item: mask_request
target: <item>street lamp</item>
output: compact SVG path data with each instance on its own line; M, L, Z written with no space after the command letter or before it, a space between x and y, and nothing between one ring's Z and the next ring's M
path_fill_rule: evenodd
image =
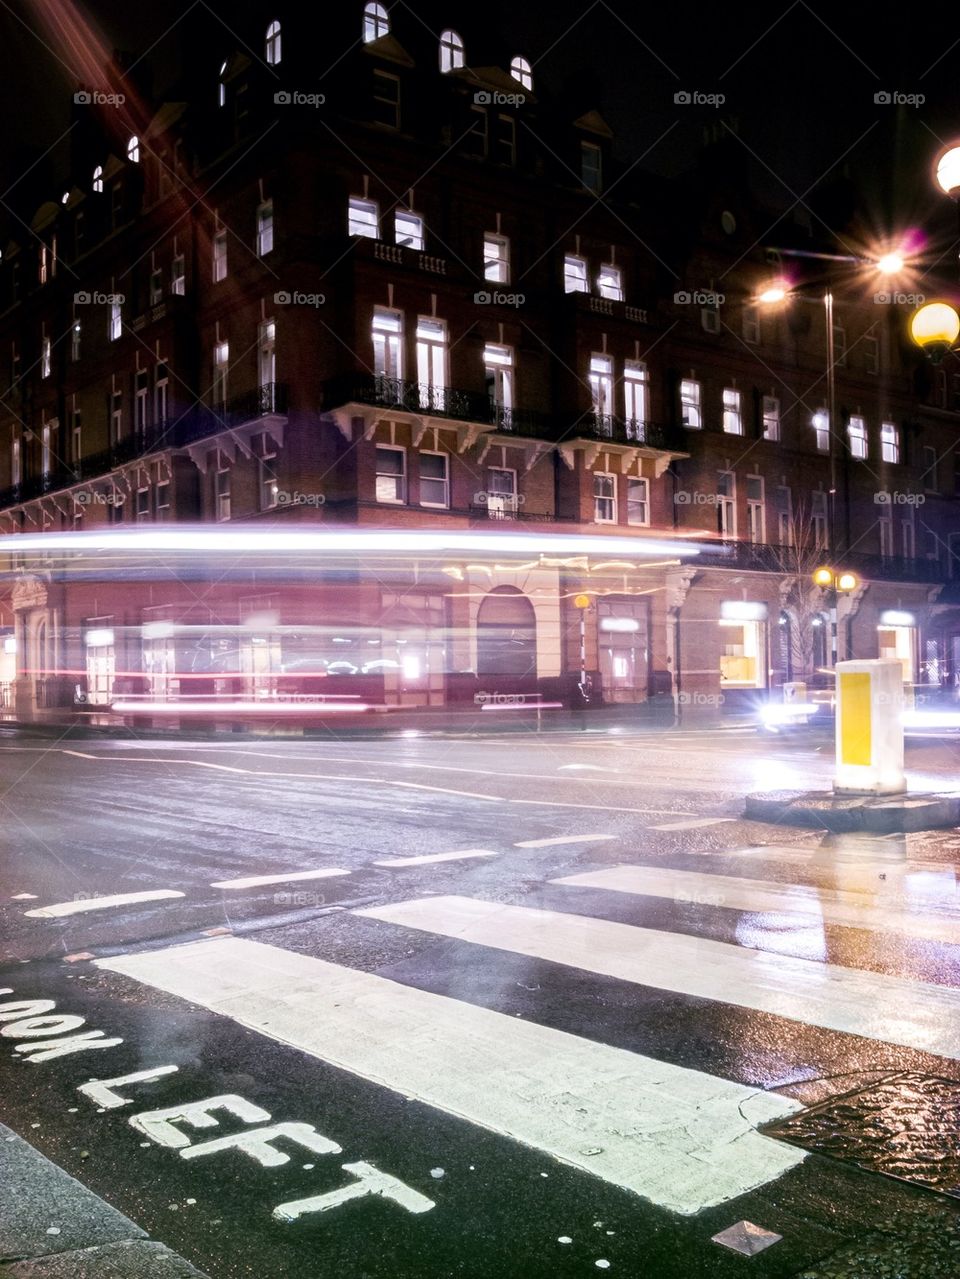
M952 198L956 198L960 192L960 145L955 144L950 146L939 155L936 164L936 181L943 191Z
M939 364L947 352L951 350L960 332L960 316L954 306L944 302L933 302L925 305L914 313L910 321L910 336L914 342L934 364Z
M829 542L832 547L837 547L836 526L837 465L834 443L834 432L837 421L835 364L836 360L834 333L834 306L832 289L827 285L821 297L814 297L795 292L787 279L777 278L769 281L757 295L756 300L763 305L775 305L792 299L823 304L826 342L827 446L830 474ZM904 269L904 258L898 250L888 250L873 258L824 253L802 250L777 249L783 255L854 264L871 269L884 276L895 276ZM823 427L816 414L813 423L819 431Z
M827 566L820 566L813 572L812 579L815 585L828 592L831 620L831 648L832 664L835 668L838 659L839 603L840 596L848 596L857 589L860 583L858 577L850 571L839 571ZM850 650L849 637L845 648Z

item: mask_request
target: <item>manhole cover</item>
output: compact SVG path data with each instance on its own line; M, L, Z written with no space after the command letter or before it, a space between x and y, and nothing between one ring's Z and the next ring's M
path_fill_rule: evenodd
M960 1082L905 1071L862 1089L833 1099L765 1129L765 1134L870 1171L960 1198Z

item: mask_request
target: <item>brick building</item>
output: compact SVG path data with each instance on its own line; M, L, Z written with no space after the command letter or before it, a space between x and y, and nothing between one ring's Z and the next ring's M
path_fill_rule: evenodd
M135 686L155 699L200 692L290 690L296 672L339 674L376 701L439 706L477 686L568 693L580 670L582 616L586 666L605 702L641 702L656 694L708 705L765 695L788 679L824 679L835 656L898 655L908 681L950 690L960 675L960 601L953 607L959 533L956 452L960 383L950 361L930 367L904 337L908 306L882 301L883 282L848 264L800 254L839 252L796 224L768 243L773 217L751 198L721 142L706 147L699 170L672 183L623 161L596 104L542 91L523 51L496 48L479 17L456 5L438 38L408 13L360 2L324 17L325 67L318 73L315 32L295 8L248 9L230 46L195 14L177 85L156 99L117 66L76 96L69 173L8 228L0 265L0 532L10 534L185 524L269 530L299 527L517 531L619 538L625 558L553 556L452 558L445 572L413 563L384 577L354 567L294 580L260 563L243 576L213 567L199 597L174 573L123 582L41 556L13 556L0 599L0 688L7 707L26 719L56 712L79 680L96 706ZM816 564L856 574L856 588L836 596L809 583ZM778 308L755 301L771 278L793 271L797 290ZM832 362L823 298L832 293ZM834 366L833 423L826 369Z

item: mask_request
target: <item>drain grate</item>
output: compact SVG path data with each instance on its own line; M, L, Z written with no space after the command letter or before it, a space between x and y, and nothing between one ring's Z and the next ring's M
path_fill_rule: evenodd
M960 1199L960 1082L906 1071L828 1101L764 1129L766 1134L814 1152L852 1164L858 1167Z

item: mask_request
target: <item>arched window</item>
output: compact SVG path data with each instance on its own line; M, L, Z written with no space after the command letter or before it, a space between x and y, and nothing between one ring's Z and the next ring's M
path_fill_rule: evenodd
M269 24L266 33L265 52L266 62L270 65L278 65L281 60L281 26L279 21L275 20Z
M103 167L98 165L93 172L93 191L99 193L103 193Z
M363 13L363 42L369 43L389 34L389 21L386 8L382 4L372 2L365 5Z
M536 649L536 621L534 609L528 598L515 587L496 587L481 602L477 619L477 675L482 676L537 676Z
M521 56L517 56L512 59L510 66L510 75L516 80L527 90L532 91L532 69L528 60Z
M132 163L139 163L140 159L140 141L138 136L131 136L127 145L127 159Z
M462 39L457 32L448 29L441 32L440 43L440 73L446 73L464 66L464 45Z
M219 73L218 82L218 97L217 95L218 106L223 107L226 103L226 88L225 77L227 69L227 60L222 63Z

